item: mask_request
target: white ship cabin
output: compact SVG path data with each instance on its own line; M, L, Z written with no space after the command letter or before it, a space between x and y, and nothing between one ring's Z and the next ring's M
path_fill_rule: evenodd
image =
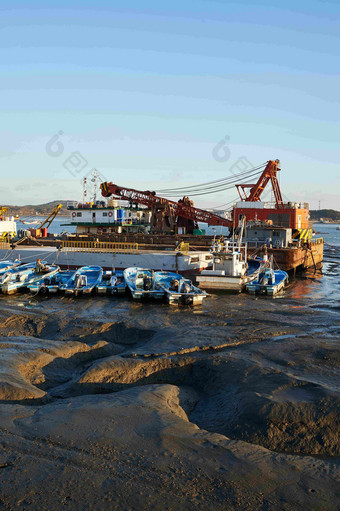
M249 223L247 227L247 241L249 247L254 247L263 246L265 243L268 247L281 248L285 248L289 246L293 241L292 230L291 228L287 228L268 225L264 225L263 223Z
M9 217L10 216L0 216L0 238L3 239L8 239L12 237L15 237L17 233L17 228L16 223L13 216Z
M134 207L130 207L126 201L120 201L112 199L106 201L86 202L85 203L73 202L68 203L67 208L70 212L70 224L65 224L75 226L77 234L98 234L121 233L148 233L151 219L151 212L148 208Z

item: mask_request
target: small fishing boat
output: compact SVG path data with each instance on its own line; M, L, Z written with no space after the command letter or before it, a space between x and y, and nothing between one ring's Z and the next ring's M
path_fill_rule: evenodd
M268 263L260 258L251 259L247 257L247 246L245 243L241 244L236 244L232 242L226 241L223 246L216 249L213 253L213 267L210 269L204 269L196 278L199 285L200 289L214 290L219 291L238 292L242 291L247 284L256 278L261 268Z
M181 303L186 304L202 304L203 301L209 294L193 285L191 281L176 273L164 271L155 272L155 280L164 291L167 303L172 304Z
M85 266L78 269L69 279L66 283L60 286L60 290L65 292L65 294L73 294L76 296L80 294L88 294L92 293L100 282L101 281L103 272L102 267L98 266Z
M8 269L8 270L0 275L0 289L2 293L6 294L8 289L8 285L16 282L20 284L25 282L28 278L35 270L35 263L28 263L25 264Z
M213 260L212 268L202 270L200 274L196 277L198 284L201 289L231 292L239 292L243 290L247 283L255 279L262 265L267 263L260 258L252 259L248 259L248 246L246 242L242 242L243 235L245 228L245 218L242 218L238 227L239 233L238 239L217 240L214 238L211 249Z
M76 270L65 270L49 276L44 275L38 280L34 282L30 282L27 287L31 293L52 294L57 293L60 289L60 287L67 283L74 274Z
M0 275L20 265L20 261L19 260L15 261L10 260L6 260L4 261L0 261Z
M1 288L3 294L14 294L17 290L25 288L30 284L33 283L42 278L42 276L47 277L51 276L55 274L60 270L58 266L49 265L45 262L41 263L44 268L41 272L36 272L36 263L31 263L14 268L14 270L10 270L8 278L2 283Z
M36 225L40 223L42 223L36 220L35 221L33 220L27 219L29 220L22 220L22 223L28 225Z
M126 287L123 270L117 270L115 271L104 271L100 282L97 286L97 293L102 295L124 294L126 291Z
M164 291L155 280L155 273L153 270L133 267L131 267L124 270L124 277L126 284L130 291L133 299L151 298L158 299L162 299L164 296Z
M246 285L247 291L251 294L266 294L272 296L276 295L279 291L283 289L288 281L288 273L282 270L274 270L270 268L266 268L261 270L257 278L251 282Z

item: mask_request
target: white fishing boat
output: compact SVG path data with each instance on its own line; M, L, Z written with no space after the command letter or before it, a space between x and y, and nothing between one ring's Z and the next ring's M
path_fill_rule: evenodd
M108 295L121 294L125 294L126 290L126 285L123 271L119 270L114 271L104 271L100 282L97 286L97 293L100 295Z
M164 296L164 291L159 285L156 281L155 277L155 273L153 270L140 268L131 267L124 270L124 275L125 281L131 293L132 298L138 300L143 298L147 298L162 299Z
M92 293L100 282L102 278L103 271L101 266L84 266L77 270L70 278L66 283L60 286L60 290L65 292L66 296L72 294L76 296L80 294L88 294Z
M171 272L163 272L155 272L156 283L164 290L167 303L172 304L176 304L181 303L186 305L191 304L195 305L202 304L203 300L209 295L206 292L194 286L190 280L184 278L179 274Z
M200 274L196 279L200 288L205 289L221 291L234 291L241 292L247 283L256 278L257 274L264 262L262 259L256 258L248 261L247 252L247 243L242 241L245 228L245 216L240 221L238 229L239 232L237 240L233 239L219 240L214 239L211 251L213 255L213 264L212 269L208 269L202 270Z

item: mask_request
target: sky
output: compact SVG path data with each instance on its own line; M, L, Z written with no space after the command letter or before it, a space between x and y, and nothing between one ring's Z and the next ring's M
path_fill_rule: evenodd
M82 179L96 168L103 179L132 188L153 190L191 185L224 178L272 159L281 160L280 183L285 200L309 201L311 209L326 208L340 209L339 129L340 117L339 93L340 3L335 1L260 1L240 0L234 3L220 0L144 1L70 0L19 2L0 2L0 204L36 204L59 199L80 199L82 195ZM209 208L219 206L238 198L236 189L195 198L195 206Z

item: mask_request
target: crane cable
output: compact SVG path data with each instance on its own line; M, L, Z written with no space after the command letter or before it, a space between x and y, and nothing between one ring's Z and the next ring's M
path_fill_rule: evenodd
M156 190L156 193L168 193L179 191L183 192L184 191L188 191L190 190L197 191L197 187L202 188L202 187L206 188L207 185L215 185L217 186L231 183L238 180L246 177L250 177L253 173L258 172L264 167L267 162L266 162L258 166L251 168L246 171L239 174L208 182L194 185L186 187L173 188L169 188Z
M212 186L208 187L206 186L203 188L194 189L188 190L190 189L184 189L180 192L176 193L165 193L163 194L169 197L179 197L183 195L189 195L190 197L195 196L204 195L221 192L227 190L234 189L235 185L240 179L239 177L233 181L235 182L231 182L219 185ZM246 176L247 178L254 177L261 173L261 171L259 171ZM198 193L192 193L196 191Z

